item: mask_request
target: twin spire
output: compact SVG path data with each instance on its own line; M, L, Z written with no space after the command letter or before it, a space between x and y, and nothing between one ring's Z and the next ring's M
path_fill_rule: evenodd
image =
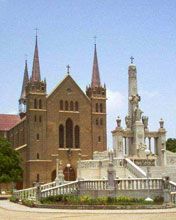
M91 87L94 88L99 87L101 86L100 77L99 71L98 60L97 56L96 43L94 46L94 54L93 65L92 76Z
M36 36L35 48L34 53L33 65L32 72L31 81L34 82L36 82L41 81L40 70L39 57L38 53L38 49L37 34Z
M41 81L40 68L39 60L38 49L37 34L36 37L35 46L33 62L32 75L30 79L31 82L37 82ZM26 93L25 88L27 84L29 81L28 68L27 64L27 60L25 60L25 66L23 80L22 89L20 99L19 101L23 102L24 100L25 102L26 97Z
M35 46L33 62L32 74L30 80L32 82L37 82L41 81L40 68L39 60L38 47L38 43L37 34L36 37ZM100 87L101 85L99 70L97 54L96 44L95 42L94 48L94 52L93 65L92 74L91 87L93 88ZM21 93L20 100L24 100L26 96L25 88L27 84L29 81L28 69L27 64L27 59L25 62L25 67L23 81L22 89Z
M25 60L25 66L23 80L22 89L20 99L20 101L25 101L26 97L26 92L25 88L27 84L29 81L28 68L27 64L27 60Z

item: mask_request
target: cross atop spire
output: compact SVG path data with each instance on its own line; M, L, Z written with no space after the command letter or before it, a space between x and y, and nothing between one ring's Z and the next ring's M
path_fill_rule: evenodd
M34 54L33 63L32 74L31 81L36 82L36 81L40 81L41 80L40 71L39 57L38 54L38 46L37 31L38 30L36 27L35 31L36 29L36 38L35 47Z
M67 69L67 73L69 76L70 72L70 66L68 65L66 67Z
M101 86L100 77L99 71L98 60L97 55L96 44L95 42L94 49L94 56L93 65L92 76L91 87L99 87ZM96 40L96 37L95 38Z
M134 57L132 55L130 58L131 62L132 65L134 61Z
M27 60L25 60L25 66L23 80L22 88L21 93L20 100L25 100L26 98L26 90L25 92L26 88L25 90L27 84L29 80L28 71Z

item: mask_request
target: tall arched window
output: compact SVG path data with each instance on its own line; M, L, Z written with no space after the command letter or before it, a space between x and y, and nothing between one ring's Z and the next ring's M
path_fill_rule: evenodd
M42 100L40 98L39 103L39 109L42 109Z
M102 114L103 110L103 106L101 102L100 107L100 111Z
M78 125L76 125L75 128L75 148L79 148L80 146L80 129Z
M37 159L39 159L39 153L37 153Z
M99 123L98 117L96 120L96 125L100 124Z
M60 110L63 110L63 100L60 100Z
M59 127L59 146L60 148L64 148L64 126L61 124Z
M66 147L68 148L72 148L73 146L73 123L71 119L69 117L66 121Z
M79 106L77 100L75 103L75 111L79 111Z
M73 105L73 101L71 101L70 104L70 111L73 111L74 110Z
M103 125L103 118L101 118L100 121L100 125Z
M96 103L96 112L98 112L98 103Z
M37 99L34 99L34 107L36 110L37 106Z
M68 101L65 101L65 110L68 111Z

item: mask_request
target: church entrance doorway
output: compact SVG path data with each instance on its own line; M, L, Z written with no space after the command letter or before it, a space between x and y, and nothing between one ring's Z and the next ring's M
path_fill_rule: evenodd
M51 174L51 180L52 182L55 181L56 177L56 170L53 170Z
M64 172L64 180L67 181L72 181L76 180L76 177L75 172L71 165L70 164L66 164L68 165L64 168L63 174Z

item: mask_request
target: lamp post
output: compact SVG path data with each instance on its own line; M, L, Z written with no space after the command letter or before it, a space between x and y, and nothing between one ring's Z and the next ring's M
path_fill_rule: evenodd
M145 152L147 159L147 179L148 193L147 198L144 200L147 201L152 202L153 201L150 197L150 190L149 177L149 167L148 163L149 159L148 158L150 154L150 150L148 149L146 149Z
M70 178L70 169L71 165L69 164L65 165L67 166L67 172L68 182Z

